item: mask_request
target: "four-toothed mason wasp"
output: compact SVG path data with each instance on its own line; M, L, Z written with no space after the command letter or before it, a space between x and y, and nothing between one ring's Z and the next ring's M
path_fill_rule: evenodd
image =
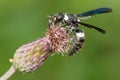
M68 28L68 32L70 36L72 32L74 32L74 36L72 40L72 44L73 43L71 47L67 50L68 55L70 56L74 54L79 50L81 49L85 40L84 32L78 28L80 24L81 25L82 25L86 27L91 29L92 28L104 34L105 32L106 31L102 29L97 27L90 24L89 24L82 22L81 21L81 20L88 19L92 16L98 14L100 14L112 12L112 9L110 8L100 8L92 10L85 12L81 13L76 15L67 13L64 14L60 12L56 14L50 16L49 23L49 25L54 24L60 24L62 28L63 27L67 27Z

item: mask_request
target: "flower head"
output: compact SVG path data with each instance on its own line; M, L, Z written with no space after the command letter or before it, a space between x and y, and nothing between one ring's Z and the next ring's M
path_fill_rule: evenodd
M30 43L24 45L17 49L12 60L11 60L13 64L13 66L16 70L17 69L22 72L30 72L35 70L41 65L45 62L43 61L46 60L52 52L56 51L57 52L64 53L64 52L68 46L69 39L68 38L68 34L67 34L65 29L56 25L52 25L47 32L46 36Z
M51 25L46 35L47 37L48 35L49 40L48 38L50 45L51 49L54 51L62 53L67 49L69 41L68 34L65 29L66 28L61 27L57 25Z
M19 71L26 72L30 72L36 70L39 66L43 64L45 59L49 56L51 52L49 43L48 42L48 38L46 37L39 39L30 43L26 44L22 46L18 49L16 50L13 60L13 65L15 69L19 69Z

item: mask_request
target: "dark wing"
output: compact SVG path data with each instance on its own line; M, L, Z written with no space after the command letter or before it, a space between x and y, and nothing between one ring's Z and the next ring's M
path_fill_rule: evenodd
M106 33L106 31L102 29L92 25L85 23L81 22L77 22L80 24L91 29L92 28L104 34Z
M76 17L80 17L91 16L93 15L105 13L112 12L112 9L110 8L100 8L92 10L76 15L78 16Z

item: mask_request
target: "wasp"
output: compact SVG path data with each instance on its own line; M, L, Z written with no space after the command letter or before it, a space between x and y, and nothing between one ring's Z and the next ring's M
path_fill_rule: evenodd
M98 8L96 9L95 9L85 12L75 15L75 14L66 13L62 13L60 12L56 14L50 16L49 23L49 25L54 24L54 25L59 24L62 26L60 27L64 27L66 28L67 26L67 30L69 34L70 37L71 35L72 34L73 36L72 32L73 34L74 32L74 36L72 40L71 39L72 45L67 51L68 55L70 56L74 54L80 50L83 46L85 39L85 35L83 30L79 29L79 25L83 25L85 27L92 29L92 28L96 30L101 33L105 34L106 32L106 31L100 28L93 25L86 23L80 21L83 20L91 18L91 16L93 16L99 14L107 13L112 12L112 9L110 8Z

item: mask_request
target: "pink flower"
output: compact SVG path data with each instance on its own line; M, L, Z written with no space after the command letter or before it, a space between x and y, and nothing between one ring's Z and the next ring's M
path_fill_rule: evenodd
M16 50L13 60L13 67L14 65L15 69L19 69L19 71L26 72L28 72L36 70L39 66L43 64L45 59L51 54L50 46L48 42L48 38L46 37L39 39L30 43L26 44L22 46L18 49Z
M57 25L52 25L48 31L46 35L47 37L48 35L49 40L48 38L50 45L51 49L54 51L59 52L63 54L66 49L67 49L69 41L68 34L68 32L67 34L65 28L61 27L60 27Z
M68 46L69 39L68 38L68 34L67 34L65 29L56 25L52 25L47 32L45 37L32 42L24 45L17 49L14 55L12 62L13 62L13 66L14 68L20 70L18 71L26 72L30 72L35 70L44 63L44 62L51 54L51 53L55 51L55 52L59 52L63 54L63 53L66 49Z

